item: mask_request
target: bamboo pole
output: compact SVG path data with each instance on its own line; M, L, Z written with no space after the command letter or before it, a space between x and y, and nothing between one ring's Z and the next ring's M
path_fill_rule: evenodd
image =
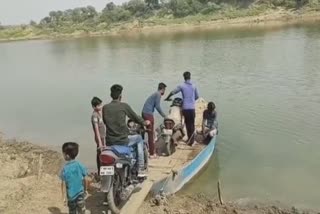
M43 163L42 158L42 154L39 155L39 159L38 174L38 179L42 178L41 177L42 171L42 166L43 164L42 161Z
M222 197L220 185L220 180L218 180L217 187L218 187L218 191L219 201L222 206L224 203Z

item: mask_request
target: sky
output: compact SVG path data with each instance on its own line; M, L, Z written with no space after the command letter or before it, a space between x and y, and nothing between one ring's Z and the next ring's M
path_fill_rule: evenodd
M43 17L47 16L50 11L55 10L64 10L73 8L78 7L91 5L95 7L100 12L110 0L0 0L0 22L5 25L22 24L26 24L33 20L38 21L42 19ZM126 0L114 0L114 3L119 4Z

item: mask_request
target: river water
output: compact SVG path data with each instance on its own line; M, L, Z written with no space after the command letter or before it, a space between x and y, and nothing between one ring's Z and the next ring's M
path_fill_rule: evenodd
M47 144L59 149L63 142L73 140L79 142L81 146L80 159L90 167L94 167L95 151L90 121L91 110L90 101L93 96L100 96L105 102L109 102L109 87L114 83L121 83L124 87L123 99L130 104L139 114L146 97L155 90L159 80L167 83L169 90L182 81L182 73L186 70L191 70L193 80L197 83L201 96L216 103L219 114L220 133L215 156L202 174L183 190L187 192L202 192L211 193L216 191L216 182L219 178L223 185L224 198L231 200L245 198L267 200L275 200L298 206L319 208L320 200L319 184L320 178L319 162L320 157L320 30L318 26L300 26L278 29L252 29L209 31L201 31L155 35L135 35L112 37L79 39L59 41L27 41L0 44L0 129L8 137L15 137L42 144ZM164 108L168 110L168 103L163 103Z

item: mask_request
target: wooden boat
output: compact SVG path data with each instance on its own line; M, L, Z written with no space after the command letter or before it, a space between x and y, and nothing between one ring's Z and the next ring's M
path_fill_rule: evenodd
M149 193L153 193L156 194L160 192L167 194L172 194L178 191L198 173L206 165L213 154L216 142L216 138L215 136L207 146L199 143L192 147L188 146L185 142L181 142L180 141L175 153L170 156L164 157L160 157L157 159L150 160L149 167L148 179L142 183L140 190L133 193L127 203L122 209L121 213L126 214L135 214ZM204 99L201 98L196 101L196 121L195 123L197 131L201 129L202 117L202 113L206 108L207 104Z
M199 173L202 168L207 164L211 157L215 149L216 137L214 137L207 146L203 147L201 151L190 161L184 165L179 169L177 171L173 170L172 170L171 174L162 181L159 182L154 185L152 191L156 193L156 192L160 192L166 194L166 195L171 194L173 194L177 192L188 182Z

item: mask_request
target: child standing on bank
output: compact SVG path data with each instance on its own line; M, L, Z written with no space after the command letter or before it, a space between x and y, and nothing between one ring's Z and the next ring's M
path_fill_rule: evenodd
M79 148L79 144L72 142L65 142L62 147L62 151L64 158L67 162L64 166L61 172L60 176L62 181L61 186L62 195L66 204L66 201L69 208L69 214L85 214L85 199L87 192L87 169L78 161L74 159L78 156Z

